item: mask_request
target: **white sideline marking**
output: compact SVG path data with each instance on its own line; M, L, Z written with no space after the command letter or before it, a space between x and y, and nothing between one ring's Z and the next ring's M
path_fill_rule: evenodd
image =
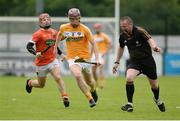
M180 109L180 106L176 106L177 109Z

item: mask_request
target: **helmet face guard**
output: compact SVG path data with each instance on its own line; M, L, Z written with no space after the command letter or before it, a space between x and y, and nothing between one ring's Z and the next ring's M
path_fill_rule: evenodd
M69 9L68 13L68 17L72 26L75 27L76 27L80 24L80 20L81 16L79 9L75 8L70 8L72 9Z
M39 26L42 28L46 29L50 28L50 27L52 23L51 22L51 18L49 14L47 13L42 13L41 15L40 13L39 20Z

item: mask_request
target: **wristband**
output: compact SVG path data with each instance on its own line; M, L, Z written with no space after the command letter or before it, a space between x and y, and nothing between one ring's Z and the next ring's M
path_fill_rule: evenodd
M117 61L115 61L114 64L121 64Z
M62 52L59 48L58 46L57 48L57 52L60 56L62 53Z

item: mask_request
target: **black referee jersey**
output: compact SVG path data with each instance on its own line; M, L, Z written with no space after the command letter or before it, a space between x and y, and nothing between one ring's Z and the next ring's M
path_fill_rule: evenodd
M121 33L120 36L119 41L121 49L122 47L123 49L125 45L127 46L129 51L130 57L130 58L134 60L135 59L141 59L146 58L152 56L152 53L151 48L148 42L148 41L151 37L149 33L142 28L141 27L133 26L132 35L126 35L125 33Z

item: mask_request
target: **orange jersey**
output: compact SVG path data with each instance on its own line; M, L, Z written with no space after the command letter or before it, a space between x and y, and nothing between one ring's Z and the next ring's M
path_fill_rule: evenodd
M107 51L109 44L110 46L110 42L111 42L109 37L107 37L109 36L102 32L98 33L100 34L95 34L94 37L94 39L96 43L98 50L100 53L105 53Z
M86 59L90 59L89 44L90 41L94 41L93 38L93 36L91 32L88 27L84 26L86 25L80 24L77 28L73 28L70 23L65 24L61 25L60 30L59 30L61 34L64 37L62 38L66 38L65 41L66 39L67 56L68 59L75 59L73 58L78 57Z
M46 65L53 61L56 57L56 54L54 52L54 44L56 40L57 32L57 31L51 28L47 29L49 30L41 29L38 30L33 34L32 39L32 40L35 44L36 48L36 52L41 52L46 49L48 45L46 44L50 42L50 43L54 43L53 44L45 53L43 53L41 57L35 59L35 63L37 66L41 66Z

